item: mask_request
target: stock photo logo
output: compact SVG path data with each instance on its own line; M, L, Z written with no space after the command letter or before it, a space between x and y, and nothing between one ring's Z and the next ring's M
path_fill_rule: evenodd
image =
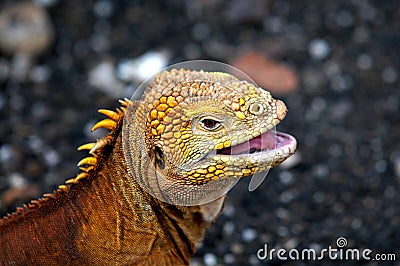
M330 245L321 249L312 248L296 249L297 248L287 249L281 248L277 249L268 247L268 244L264 244L264 247L259 249L256 254L258 259L264 261L268 260L291 261L320 261L324 260L341 261L396 261L397 257L395 253L379 253L367 248L360 249L351 247L349 247L347 238L343 237L338 237L336 240L335 247Z

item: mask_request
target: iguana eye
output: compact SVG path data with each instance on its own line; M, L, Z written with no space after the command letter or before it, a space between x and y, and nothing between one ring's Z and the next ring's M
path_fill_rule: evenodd
M221 125L220 121L215 120L211 118L204 118L199 121L199 122L202 127L207 130L214 130L218 129Z

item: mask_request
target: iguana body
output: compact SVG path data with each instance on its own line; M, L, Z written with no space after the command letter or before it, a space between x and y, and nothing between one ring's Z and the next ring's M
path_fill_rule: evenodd
M286 108L282 102L272 99L268 93L247 82L241 82L228 74L178 70L171 70L155 78L140 101L121 101L123 106L115 111L99 110L109 117L95 125L94 129L101 127L109 129L111 133L95 143L84 145L79 149L89 149L91 155L80 162L82 173L68 181L52 194L45 194L44 199L35 200L0 220L0 265L188 265L190 257L195 251L195 244L202 240L206 228L221 211L224 195L211 202L195 206L179 206L167 203L149 194L137 181L154 182L155 170L174 182L193 187L216 180L249 175L280 163L295 151L295 140L286 134L279 135L280 142L274 151L274 156L262 154L262 147L249 157L260 157L258 166L252 165L248 158L243 157L241 143L250 140L251 145L259 145L260 136L284 119ZM124 120L126 108L134 110L136 121ZM123 138L123 123L128 123L131 129L128 138ZM128 163L124 154L124 143L127 139L131 142L125 148L128 152Z

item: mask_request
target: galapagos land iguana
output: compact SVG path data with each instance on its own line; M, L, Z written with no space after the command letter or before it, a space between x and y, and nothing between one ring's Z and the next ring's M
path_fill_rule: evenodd
M102 109L98 111L108 117L97 123L92 129L105 128L111 132L96 142L83 145L78 150L88 150L90 155L77 163L82 172L51 193L38 200L33 200L0 220L0 265L188 265L197 243L202 240L206 229L217 216L222 208L226 191L230 189L234 180L266 170L279 164L295 152L297 142L291 135L273 131L274 127L286 116L286 106L282 101L273 99L270 93L249 82L240 80L226 73L171 69L160 73L149 83L141 99L120 101L122 106L113 111Z

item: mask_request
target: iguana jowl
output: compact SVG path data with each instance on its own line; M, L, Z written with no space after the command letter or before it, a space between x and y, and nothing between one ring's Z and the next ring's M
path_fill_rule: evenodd
M223 185L225 180L247 176L277 165L294 153L297 141L291 136L270 130L284 118L286 111L284 103L271 97L270 93L245 81L240 81L231 75L222 73L172 69L155 77L139 101L121 100L122 106L115 111L102 109L98 111L108 117L95 125L93 130L102 127L110 130L109 134L96 142L83 145L79 150L88 150L91 155L78 163L82 171L76 178L67 181L51 194L45 194L44 198L32 201L0 220L0 265L187 265L195 250L195 244L202 240L205 230L220 212L224 199L224 187L219 188L223 193L210 202L192 206L181 206L168 203L168 199L176 200L175 195L181 195L170 187L166 193L156 179L159 174L173 184L192 188L213 183ZM191 194L182 194L184 198L190 200ZM165 195L164 200L156 195Z

